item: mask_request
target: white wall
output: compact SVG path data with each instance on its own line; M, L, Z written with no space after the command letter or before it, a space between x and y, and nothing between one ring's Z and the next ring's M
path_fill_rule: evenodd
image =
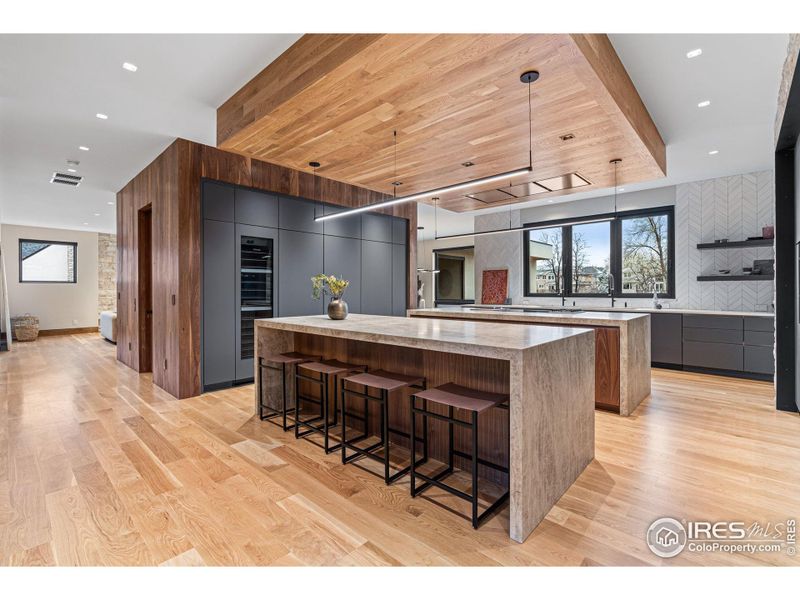
M775 282L697 282L699 274L715 274L718 269L731 268L732 272L741 272L742 266L751 266L754 259L774 258L774 250L770 248L731 250L697 250L696 244L726 237L734 241L761 234L761 226L774 223L774 184L772 171L757 172L641 191L618 194L617 210L622 211L675 205L676 273L676 298L662 301L672 307L717 310L771 310ZM560 304L560 298L525 298L523 287L523 269L522 232L475 237L475 267L476 301L481 297L481 274L484 269L508 268L509 272L509 295L513 303ZM510 211L510 226L613 212L613 196L609 196ZM509 212L475 216L475 231L481 231L509 227ZM611 301L601 298L573 299L577 305L608 305ZM651 306L651 299L628 299L628 306Z
M11 225L0 226L5 255L10 313L12 317L28 313L40 317L40 329L61 329L98 326L98 233ZM77 283L19 283L19 238L77 242Z

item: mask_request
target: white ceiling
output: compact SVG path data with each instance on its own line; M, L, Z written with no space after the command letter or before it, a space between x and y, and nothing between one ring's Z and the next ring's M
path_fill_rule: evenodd
M177 136L212 145L216 142L216 108L294 42L300 35L0 35L0 214L1 222L95 231L115 231L115 194ZM67 159L81 160L78 173L86 178L77 189L48 183L53 171L67 169ZM126 60L139 66L134 74L121 67ZM95 117L97 112L110 116L105 122ZM89 146L90 152L78 151L80 145Z
M667 148L667 178L623 186L626 192L773 168L774 164L774 123L779 85L788 42L788 34L611 34L610 39L659 130ZM506 206L461 214L438 210L439 235L471 231L473 215L510 210ZM425 228L424 237L431 238L434 228L432 207L420 205L419 221ZM608 195L614 191L609 189L574 194L551 199L556 203ZM515 209L539 205L547 200L542 199L511 206ZM685 53L696 48L704 50L699 57L688 59ZM697 103L709 99L712 105L699 109ZM720 151L715 156L707 153L715 149Z

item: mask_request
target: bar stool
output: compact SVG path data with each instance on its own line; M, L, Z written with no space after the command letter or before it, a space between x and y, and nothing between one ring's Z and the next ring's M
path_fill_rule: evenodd
M260 420L278 424L273 421L274 417L282 416L283 421L282 426L284 431L288 431L287 420L288 411L287 404L287 381L286 376L287 370L287 366L295 365L296 366L303 363L319 360L321 356L314 356L296 352L286 352L288 353L275 354L259 358L259 366L261 370L259 380L259 416ZM263 403L263 375L264 369L268 369L281 372L282 374L282 408L274 411L268 414L264 414L264 409L272 409ZM271 364L276 364L281 366L274 366Z
M411 469L411 494L414 498L432 485L470 502L472 506L472 526L476 529L483 520L508 500L509 496L508 489L489 507L482 513L478 515L478 464L509 474L509 468L479 458L478 443L478 415L492 408L499 408L508 411L509 394L492 393L468 388L449 383L411 395L411 435L416 437L415 424L415 415L422 415L423 427L423 445L427 443L428 432L427 421L428 417L448 422L448 466L438 474L430 476L417 472L417 467L427 462L427 456L417 464L416 457L412 452ZM471 460L472 493L468 494L441 481L454 472L454 455ZM471 430L471 452L467 453L454 450L454 424ZM428 401L448 408L447 416L428 411ZM462 409L471 412L471 421L464 421L454 417L454 409ZM416 478L424 480L424 484L416 488ZM417 399L423 400L423 408L417 408Z
M324 436L323 448L327 454L338 449L341 445L330 446L329 437L329 427L338 423L338 412L336 408L336 397L334 393L334 400L333 423L331 423L329 412L330 389L329 385L331 376L334 380L334 391L338 389L338 383L339 377L353 373L366 371L367 365L358 365L345 363L337 360L327 360L319 362L306 362L299 365L295 373L295 384L296 394L294 426L295 430L295 438L306 437L316 432ZM303 401L311 402L320 406L319 415L303 421L300 417L300 407ZM299 386L301 381L305 381L320 387L320 395L319 399L299 393ZM317 377L302 375L301 370L315 373ZM306 431L299 431L302 426ZM318 423L321 419L322 423Z
M398 470L390 476L389 434L393 433L412 440L412 459L414 455L414 446L416 441L424 441L414 437L410 434L396 429L389 426L388 401L390 392L406 387L425 390L425 377L399 374L381 370L353 375L343 378L341 388L342 433L341 440L342 463L346 464L364 456L384 464L384 482L388 485L409 472L410 466ZM370 402L380 403L380 440L364 449L353 444L368 437L369 417L369 408ZM348 416L361 420L364 425L363 434L354 439L346 440L346 420ZM346 404L348 395L363 398L364 417L347 413ZM347 388L348 383L367 387L364 394ZM369 388L380 390L380 396L369 395ZM423 455L427 458L427 441L423 445ZM354 451L353 455L347 457L347 450ZM375 451L382 446L382 455Z

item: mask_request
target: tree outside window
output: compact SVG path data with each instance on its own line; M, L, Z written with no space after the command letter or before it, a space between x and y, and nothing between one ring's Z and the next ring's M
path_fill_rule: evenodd
M650 216L622 219L622 294L646 294L655 291L662 293L667 292L669 272L668 221L667 215L654 215Z

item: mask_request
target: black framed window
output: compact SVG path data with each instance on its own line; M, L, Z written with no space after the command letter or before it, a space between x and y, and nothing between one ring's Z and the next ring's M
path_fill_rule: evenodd
M581 218L525 224L532 229L526 231L523 239L525 263L524 274L525 296L562 296L570 296L602 297L612 295L622 297L650 297L655 289L661 298L674 298L675 283L674 264L674 206L589 216Z
M77 243L71 242L23 239L19 239L19 283L77 283Z

